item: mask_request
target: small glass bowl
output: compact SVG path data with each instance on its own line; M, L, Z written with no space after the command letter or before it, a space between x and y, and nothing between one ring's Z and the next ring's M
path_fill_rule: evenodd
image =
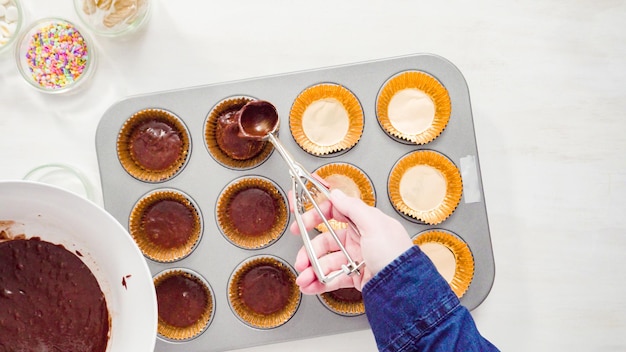
M3 5L6 11L11 7L15 7L17 11L17 18L13 21L9 22L5 13L0 12L0 55L11 50L16 39L24 23L24 11L19 0L8 0L7 4Z
M39 166L31 170L24 176L24 180L35 181L59 187L77 194L92 201L96 201L94 190L94 187L85 174L77 168L70 165L58 163L52 163Z
M110 1L82 0L74 0L74 8L80 19L89 29L97 35L108 37L120 37L135 32L147 22L149 18L151 5L152 0L126 0Z
M81 29L69 21L58 18L47 18L37 21L23 31L19 38L15 54L18 68L25 81L41 92L50 93L60 93L74 90L89 80L95 68L96 62L96 56L95 47L87 32ZM55 32L55 36L50 35Z

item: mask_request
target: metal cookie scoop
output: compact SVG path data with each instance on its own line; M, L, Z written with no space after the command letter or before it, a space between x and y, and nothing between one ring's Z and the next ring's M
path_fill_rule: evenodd
M342 274L351 275L355 273L360 275L359 269L365 263L359 263L353 260L341 242L316 201L315 196L320 193L329 198L331 193L321 182L313 177L302 165L295 161L279 141L275 134L279 126L279 118L275 107L270 102L257 100L248 103L237 112L241 137L256 140L269 141L287 163L292 180L292 188L295 200L294 213L298 227L300 231L306 252L319 281L325 284ZM342 269L325 274L311 243L311 239L303 221L302 216L305 211L305 204L307 200L311 203L347 260L347 264L342 265ZM349 222L355 233L359 234L355 225Z

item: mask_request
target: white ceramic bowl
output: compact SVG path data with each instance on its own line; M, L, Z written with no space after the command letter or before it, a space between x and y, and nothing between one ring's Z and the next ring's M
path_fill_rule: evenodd
M118 351L154 351L158 323L156 294L150 271L142 254L129 234L121 224L102 208L78 195L54 186L28 181L0 181L0 225L12 235L25 234L27 238L37 236L46 241L63 245L72 252L79 251L83 255L82 259L96 277L106 298L111 321L110 337L107 350L111 352ZM13 221L13 225L8 225L2 221ZM122 284L123 278L126 286Z

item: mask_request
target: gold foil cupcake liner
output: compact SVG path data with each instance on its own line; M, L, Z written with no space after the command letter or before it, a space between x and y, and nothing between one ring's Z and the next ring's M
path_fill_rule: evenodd
M292 106L289 119L291 133L295 140L301 148L312 155L321 156L349 149L356 145L362 136L364 123L363 111L359 102L355 95L343 86L335 84L320 84L305 89L295 100ZM343 107L347 113L348 119L348 125L346 133L340 140L329 145L321 145L310 138L306 133L303 120L306 110L314 103L322 100L333 100L339 102Z
M445 246L453 255L455 259L455 269L454 276L449 284L456 295L460 298L466 293L473 279L475 266L472 253L467 244L462 240L456 236L446 231L438 230L428 230L419 234L413 238L413 243L419 246L428 243L436 243Z
M401 213L410 217L431 225L435 225L440 223L447 219L454 211L458 205L461 199L463 188L461 175L457 167L445 156L437 152L430 150L418 150L410 153L402 157L391 170L388 183L388 190L390 199L394 207ZM437 207L429 210L425 210L415 209L408 205L401 193L400 184L405 173L413 167L420 165L429 166L441 173L446 183L446 190L444 198Z
M179 260L189 255L200 240L202 229L201 217L197 205L186 195L174 190L156 190L142 197L135 205L130 213L129 224L130 233L136 243L144 255L148 258L155 261L166 263ZM154 243L150 240L145 232L143 221L144 214L151 206L163 200L170 200L175 201L183 205L190 210L194 217L194 228L192 233L188 240L183 245L172 248L164 248Z
M376 202L376 198L373 183L363 171L354 165L346 163L330 163L317 168L313 173L324 179L331 189L338 188L348 195L353 197L357 197L364 201L367 205L375 206ZM330 218L329 223L333 229L344 229L348 227L347 223L341 222ZM329 231L324 223L317 225L316 229L321 232ZM319 203L325 200L325 196L321 195L315 200ZM305 209L309 210L313 208L312 204L306 202Z
M323 305L327 307L330 310L338 314L345 316L356 316L361 315L365 313L365 307L362 299L359 301L350 302L341 300L334 297L330 292L325 292L327 293L320 294L319 297Z
M263 255L250 258L242 263L236 268L229 281L228 293L229 303L232 309L239 318L246 324L252 327L262 329L270 329L278 327L286 323L296 312L299 306L301 299L301 294L297 285L295 282L296 278L295 270L285 262L277 257ZM289 284L292 289L287 303L284 308L274 313L266 315L257 313L249 308L242 302L239 282L246 273L252 269L262 265L270 265L287 273Z
M240 248L249 249L258 249L266 247L275 242L284 232L288 223L288 211L285 197L276 184L266 178L250 176L238 179L234 181L224 189L218 198L216 209L216 216L220 229L226 238L232 243ZM257 188L265 191L275 200L277 215L274 223L271 229L265 233L257 236L252 236L241 232L233 223L228 213L230 202L237 193L250 188Z
M234 97L225 99L218 103L210 112L205 123L205 141L208 151L217 162L227 167L238 169L249 169L259 165L267 159L273 150L272 144L266 142L261 152L252 158L244 160L237 160L232 158L223 151L217 143L216 134L216 129L218 124L218 120L221 115L232 110L237 111L242 108L245 104L256 99L248 96L242 96L240 97Z
M447 89L435 78L423 72L417 71L405 71L389 79L383 86L378 95L376 109L379 123L386 133L394 137L411 143L422 144L426 144L437 138L443 131L448 124L451 112L451 101ZM388 115L388 109L391 101L395 94L404 89L415 89L423 92L431 98L435 108L434 118L430 127L421 132L416 134L403 132L394 127Z
M166 323L159 315L158 322L157 333L163 338L174 341L186 341L197 337L207 329L214 315L215 307L214 294L210 285L199 274L187 269L168 269L154 276L153 282L156 289L166 279L177 276L183 276L200 284L204 288L207 298L207 306L197 322L187 327L182 328Z
M168 111L160 109L144 109L136 113L126 120L121 129L118 135L117 142L117 152L118 158L124 169L132 176L141 181L153 183L166 181L179 173L189 158L191 145L189 133L186 127L180 119L175 115ZM173 129L177 130L182 142L182 146L177 160L164 170L151 170L140 164L133 156L131 152L131 136L136 128L141 124L150 121L158 121L170 125Z

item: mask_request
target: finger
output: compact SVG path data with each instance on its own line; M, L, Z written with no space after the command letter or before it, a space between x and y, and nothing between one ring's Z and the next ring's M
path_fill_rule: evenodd
M323 284L318 280L313 268L309 267L298 275L296 279L296 284L300 287L303 292L305 291L309 292L324 289L319 286Z
M297 202L296 201L295 195L293 191L294 190L289 190L287 194L289 209L290 212L294 212ZM322 201L317 200L318 202L318 204L327 199L323 197Z
M340 251L340 247L338 243L329 232L325 232L318 235L311 239L311 247L313 251L317 256L319 258L329 253ZM296 270L302 270L297 267L305 267L311 264L304 246L299 249L296 259ZM345 248L346 230L335 230L338 239Z
M341 250L339 244L330 233L326 232L316 236L311 240L311 244L313 252L316 253L318 258L332 252L336 252ZM304 246L299 249L296 258L295 265L301 265L305 267L310 264L310 259ZM344 230L335 230L337 237L343 246L346 248L345 241L347 232Z
M320 258L332 252L336 252L340 251L340 247L331 234L327 232L320 234L311 239L311 246L314 253ZM297 253L294 265L295 269L299 272L301 272L312 265L307 252L304 246L302 246ZM337 237L344 247L345 249L345 242L347 234L347 230L336 230Z
M324 274L327 275L332 272L342 270L344 265L346 265L348 261L345 254L340 251L333 251L335 252L328 253L320 257L318 260ZM361 260L360 256L353 255L351 256L353 260L358 262Z
M297 254L296 259L294 263L294 267L298 272L302 272L307 268L311 266L311 264L307 253L304 247L301 247Z
M304 294L319 294L336 290L342 288L351 288L355 287L354 279L346 275L341 275L333 280L325 284L320 282L312 268L308 268L308 269L299 274L296 280L296 284L300 287L301 292ZM361 289L359 286L357 289Z
M328 189L330 189L330 185L326 180L316 173L314 173L310 175L323 185Z
M295 196L293 190L289 190L287 196L288 200L289 210L290 212L294 212L296 202L295 201ZM330 185L327 183L325 179L316 174L312 174L311 176L315 178L317 180L328 189L330 189Z
M318 225L323 222L321 216L315 209L311 209L304 213L302 216L303 223L307 231L314 229ZM320 209L325 218L330 218L332 205L329 201L325 201L318 204ZM298 224L294 221L290 226L290 230L293 234L298 235L301 233Z
M332 273L339 271L343 271L343 266L347 264L347 259L343 252L336 251L331 253L326 254L317 259L321 270L324 276L327 276ZM313 266L307 266L302 272L309 270L313 270ZM359 262L361 258L352 258ZM343 276L347 277L347 275L340 275L336 280Z
M322 284L321 282L317 281L313 282L308 285L304 286L299 285L300 289L303 294L315 295L333 291L337 290L341 288L357 288L360 292L362 287L355 287L353 280L349 276L344 275L337 278L326 284Z
M293 212L295 208L295 198L293 190L289 190L287 195L289 208L289 212L293 213Z
M329 233L325 233L318 236L311 241L312 247L317 256L317 260L324 274L326 275L332 271L341 270L343 265L347 264L347 259L344 253L340 249L338 244L337 244ZM299 250L294 263L294 267L298 272L302 272L312 267L312 263L304 246ZM359 253L349 253L354 261L361 261L362 257ZM343 238L345 237L345 231L342 231L338 237Z

